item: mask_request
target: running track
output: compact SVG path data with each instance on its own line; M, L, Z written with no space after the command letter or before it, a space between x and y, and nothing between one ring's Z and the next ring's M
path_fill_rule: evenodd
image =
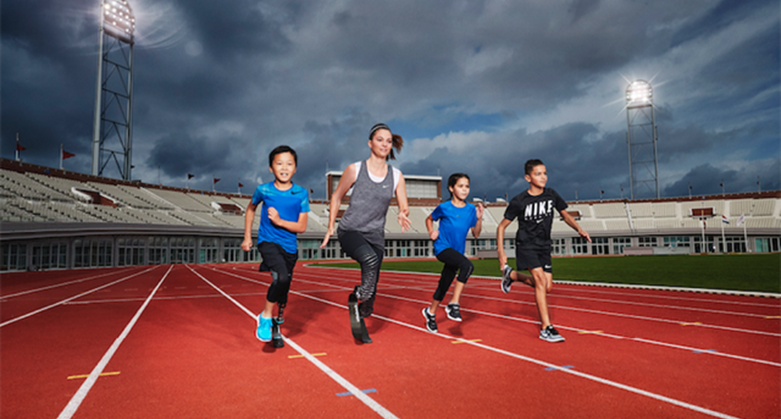
M3 274L0 290L0 415L4 418L109 418L192 417L199 418L318 417L363 418L484 417L673 418L726 417L758 418L779 417L781 402L781 309L780 299L674 292L556 285L549 298L553 320L567 342L553 345L539 340L536 308L531 290L516 283L508 296L500 292L498 279L471 278L462 297L463 323L449 322L442 309L438 314L439 334L427 333L420 310L430 301L438 276L382 272L374 316L366 321L374 343L366 346L352 340L346 308L347 294L360 279L357 271L301 266L296 269L284 326L286 346L278 350L255 339L255 315L261 308L271 276L246 265L184 265Z

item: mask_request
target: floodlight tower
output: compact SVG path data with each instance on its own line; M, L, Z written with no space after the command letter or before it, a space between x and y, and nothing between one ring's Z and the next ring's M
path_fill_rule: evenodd
M629 157L630 187L631 199L635 199L636 184L645 185L652 192L655 188L656 198L660 198L658 178L657 141L657 129L655 121L652 86L644 80L637 80L629 84L626 90L627 114L627 140Z
M122 179L131 181L132 155L132 107L133 85L133 55L135 19L129 4L124 0L100 0L100 19L97 82L93 131L92 162L92 175L101 176L108 162L113 159Z

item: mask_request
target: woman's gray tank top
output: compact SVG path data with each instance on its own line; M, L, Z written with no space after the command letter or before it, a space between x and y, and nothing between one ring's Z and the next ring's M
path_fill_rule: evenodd
M387 174L382 183L376 183L370 179L368 171L368 161L364 161L361 165L354 184L348 208L343 215L339 223L338 230L349 231L356 231L369 234L363 235L373 244L384 247L384 230L387 212L394 193L393 186L393 168L389 164Z

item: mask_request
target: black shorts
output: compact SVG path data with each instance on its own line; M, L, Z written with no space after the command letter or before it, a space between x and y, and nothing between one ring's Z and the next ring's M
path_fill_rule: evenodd
M524 249L516 246L516 264L517 270L524 270L528 269L530 271L536 268L542 268L544 272L552 273L551 253L550 249Z

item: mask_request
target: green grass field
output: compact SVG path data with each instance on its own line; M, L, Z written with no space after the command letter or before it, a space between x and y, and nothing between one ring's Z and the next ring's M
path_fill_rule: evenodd
M746 254L744 255L692 255L568 258L553 258L554 280L652 285L781 293L781 254ZM442 263L436 260L426 261L404 261L384 260L382 267L383 271L441 272ZM501 276L497 259L473 260L475 267L473 275L484 276ZM345 264L328 264L328 266L359 268L354 262ZM516 262L512 258L508 263L514 267Z

